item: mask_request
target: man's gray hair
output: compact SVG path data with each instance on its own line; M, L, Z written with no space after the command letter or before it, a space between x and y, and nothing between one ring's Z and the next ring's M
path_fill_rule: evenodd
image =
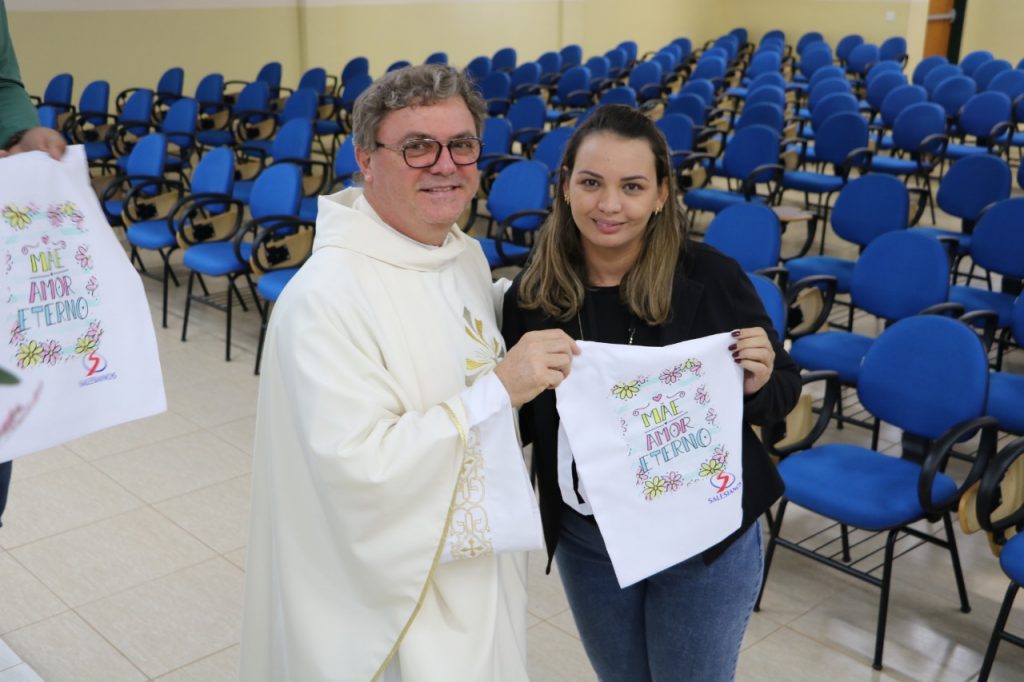
M368 151L375 151L377 132L383 120L389 112L412 106L431 105L455 97L461 97L466 104L474 120L477 134L481 133L487 106L476 90L470 78L455 68L444 64L425 64L406 67L386 74L371 84L356 100L353 111L353 125L354 145Z

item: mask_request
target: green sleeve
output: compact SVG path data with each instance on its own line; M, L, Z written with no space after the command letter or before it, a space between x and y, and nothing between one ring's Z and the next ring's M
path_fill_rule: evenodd
M20 72L9 31L4 0L0 0L0 145L4 144L14 133L39 125L37 113L21 81Z

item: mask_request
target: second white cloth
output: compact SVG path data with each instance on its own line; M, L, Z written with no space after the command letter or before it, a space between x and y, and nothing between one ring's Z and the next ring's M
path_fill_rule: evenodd
M740 527L742 519L742 372L728 349L733 337L725 333L659 348L580 341L570 376L556 389L557 407L566 438L560 438L559 460L575 457L579 483L600 527L620 586L625 587L709 549Z

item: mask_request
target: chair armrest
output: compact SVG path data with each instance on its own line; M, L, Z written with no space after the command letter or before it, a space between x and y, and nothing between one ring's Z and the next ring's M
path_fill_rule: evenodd
M783 264L754 270L754 274L758 274L773 280L779 287L781 291L787 291L789 274L787 268Z
M832 370L821 370L817 371L801 373L801 381L803 386L820 381L825 381L825 392L823 402L816 421L808 435L802 439L781 448L775 445L783 435L772 433L767 446L771 453L781 458L798 451L804 450L812 446L821 436L827 428L840 398L840 391L841 387L838 373Z
M991 349L998 331L999 317L997 311L984 309L986 310L976 310L961 314L957 319L962 322L972 327L981 326L980 338L987 352Z
M918 315L936 315L945 316L953 318L959 318L964 312L964 308L962 304L954 302L941 302L943 303L934 304L919 311Z
M932 165L926 166L924 162L925 157L934 157L938 159L944 158L949 141L949 136L944 133L934 133L923 138L920 143L917 150L918 158L918 165L920 170L930 169Z
M908 221L908 226L914 226L918 224L924 213L927 208L928 200L929 196L928 192L925 188L915 187L907 187L908 194L912 196L916 195L920 197L917 203L915 211Z
M966 489L980 479L989 460L995 451L998 433L998 422L994 417L982 416L953 426L938 438L932 445L922 464L917 489L919 502L928 516L938 516L951 506L955 506ZM944 471L955 444L980 429L981 435L978 451L970 470L952 498L939 506L932 498L932 487L938 473Z
M756 192L756 185L760 183L776 184L777 187L769 191L769 203L771 203L771 199L781 187L781 183L785 170L784 166L780 164L775 163L773 164L763 164L754 168L750 173L743 181L741 188L744 197L748 200L754 196ZM757 180L758 175L771 171L771 175L765 180Z
M1017 438L1002 449L994 458L986 468L982 475L976 503L978 520L981 528L994 534L995 544L1003 544L1005 540L1004 530L1013 527L1019 527L1024 521L1024 505L998 520L992 518L992 514L1001 504L1001 483L1012 466L1024 451L1024 438Z
M850 171L855 168L865 173L870 167L875 152L870 147L859 147L850 151L838 169L843 177L848 177Z
M185 221L194 221L199 217L206 217L205 206L214 204L226 206L233 206L235 210L235 217L234 224L225 239L231 239L242 230L243 226L242 220L246 207L244 203L229 196L212 194L213 195L198 195L186 196L171 213L168 218L171 226L174 230L180 243L185 247L193 246L205 242L205 239L192 239L186 230L179 229Z
M836 294L837 280L833 275L812 275L801 279L791 284L786 291L786 303L788 308L794 304L800 291L812 287L824 287L822 310L804 333L790 335L794 341L800 337L815 333L820 329L827 320L831 312Z

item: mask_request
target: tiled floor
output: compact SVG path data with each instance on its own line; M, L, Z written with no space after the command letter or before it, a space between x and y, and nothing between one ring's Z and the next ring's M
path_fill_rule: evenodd
M178 682L218 682L236 679L249 480L249 458L258 384L252 369L259 321L254 311L236 316L232 363L223 362L224 315L211 309L195 308L188 343L180 342L182 289L172 292L170 329L157 331L170 408L166 414L99 433L17 461L9 506L0 535L0 638L0 682L117 682L155 679ZM958 612L951 569L940 552L924 546L897 561L883 673L870 669L878 596L874 589L785 551L778 552L760 613L753 614L739 661L739 681L974 680L1007 582L982 536L959 536L973 612ZM538 682L594 681L557 576L543 576L541 556L531 557L529 654L532 678ZM1005 644L1000 649L993 680L1024 680L1024 651ZM856 427L827 433L828 439L866 443L866 433ZM786 528L813 527L816 518L790 510ZM159 318L159 284L146 278L148 294ZM1019 605L1010 624L1024 632L1024 613ZM883 429L884 447L893 448L899 434ZM1016 351L1009 366L1024 371L1024 352ZM786 238L789 248L800 239L798 228ZM857 324L874 329L874 321L862 320Z

